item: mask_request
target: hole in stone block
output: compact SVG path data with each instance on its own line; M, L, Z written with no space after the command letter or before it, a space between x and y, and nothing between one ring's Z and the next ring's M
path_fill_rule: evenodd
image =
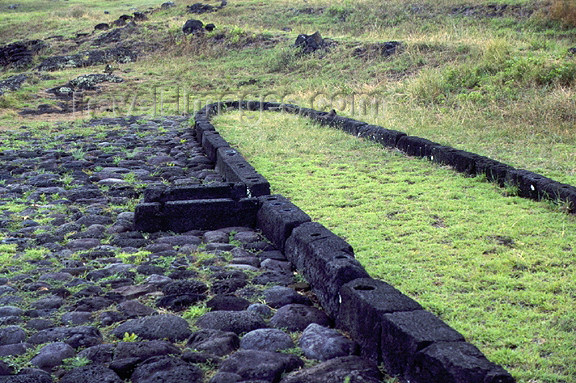
M288 212L289 212L293 210L294 209L284 209L281 211Z
M313 233L309 235L312 237L317 237L321 235L320 233Z
M376 290L375 289L375 287L366 285L359 285L354 287L355 290L366 291Z

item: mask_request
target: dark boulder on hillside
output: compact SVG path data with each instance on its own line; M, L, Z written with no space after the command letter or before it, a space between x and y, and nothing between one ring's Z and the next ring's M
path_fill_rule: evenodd
M135 12L133 13L134 21L144 21L148 20L148 18L145 13L141 12Z
M355 49L353 53L354 57L366 58L387 57L395 54L399 52L403 45L403 43L398 41L389 41L380 43L366 44L362 46Z
M10 66L16 68L24 68L31 64L34 56L36 55L42 50L48 47L46 43L40 40L31 40L27 41L23 41L17 42L0 47L0 67L6 67Z
M214 30L215 28L216 30L216 26L212 23L210 23L205 26L205 29L210 32Z
M203 31L204 25L200 20L190 19L191 20L187 20L182 29L183 33L185 34L200 33Z
M576 47L573 47L568 49L568 53L572 55L576 55Z
M53 56L46 59L37 67L37 70L42 71L53 71L68 68L75 68L99 65L113 62L126 63L135 61L137 57L137 53L131 49L126 47L118 47L104 50L94 50L73 55Z
M212 12L215 12L218 8L214 6L209 5L209 4L196 3L191 5L187 6L187 12L189 13L200 14Z
M100 23L94 26L94 30L102 31L106 31L106 30L110 29L110 25L107 23Z
M295 46L301 48L304 53L311 53L326 47L326 42L318 31L311 35L300 34L297 38L295 42Z
M23 74L19 74L21 75L12 76L0 81L0 96L4 94L5 92L18 90L28 78L28 76Z

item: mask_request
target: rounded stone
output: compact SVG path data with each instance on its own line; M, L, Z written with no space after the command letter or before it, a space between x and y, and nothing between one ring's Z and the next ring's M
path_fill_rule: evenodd
M260 315L245 311L216 311L214 312L210 312L202 316L197 320L196 325L202 328L214 329L233 332L239 334L262 328L268 327Z
M162 383L166 382L175 383L202 383L203 379L203 374L199 367L185 362L183 360L167 356L150 358L136 368L130 380L134 383Z
M75 352L73 348L69 345L65 343L61 342L56 342L47 345L40 349L38 354L31 360L31 364L32 364L41 369L48 370L52 369L54 367L61 365L63 360L67 358L71 358L75 356Z
M27 337L25 331L19 326L8 326L0 329L0 345L7 345L21 343L25 341Z
M151 340L160 339L167 339L171 341L180 341L188 338L191 334L188 323L184 318L169 314L164 314L129 320L113 330L113 334L118 338L122 339L125 333L136 334L141 338Z
M330 321L327 315L317 308L299 304L289 304L280 308L271 319L270 323L273 327L278 328L285 329L289 331L302 331L312 323L316 323L325 326L330 326Z
M240 349L247 349L263 351L270 351L274 352L292 348L295 347L294 343L289 335L283 331L276 329L258 329L245 334L242 338L240 344Z
M335 330L312 323L305 329L300 338L299 345L307 358L324 361L338 357L353 355L356 351L356 344L352 341L342 335Z

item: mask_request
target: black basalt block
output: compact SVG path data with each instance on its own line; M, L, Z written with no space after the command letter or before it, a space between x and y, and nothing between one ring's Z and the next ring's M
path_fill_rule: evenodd
M195 120L195 128L194 126L197 141L201 144L203 136L207 132L216 132L216 130L212 124L206 120Z
M366 126L359 127L357 135L360 137L376 142L386 147L395 148L397 145L398 140L402 137L406 136L406 133L398 131L386 129L379 126L371 125L364 125Z
M323 113L312 109L306 108L301 108L298 113L299 113L300 116L309 118L313 120L315 120Z
M434 343L441 342L454 342L465 341L464 337L428 311L419 310L417 311L399 312L382 315L382 339L381 344L382 360L386 369L390 374L397 375L405 375L409 367L413 363L417 353L426 347Z
M506 183L510 185L515 185L518 189L518 195L522 197L538 200L542 198L546 198L547 193L546 190L552 190L549 188L558 183L548 178L530 171L519 169L513 169L507 172L507 176Z
M489 181L498 183L500 186L504 186L509 178L508 173L516 169L515 168L495 160L482 156L478 156L476 163L476 175L484 174L487 180Z
M491 362L474 346L465 342L439 342L429 346L417 353L412 364L409 367L406 377L410 382L419 383L514 383L515 381L511 375L501 367Z
M354 257L352 247L345 241L318 223L311 222L302 224L293 230L285 245L285 255L305 277L310 284L313 291L328 314L333 318L337 315L339 308L339 290L345 284L354 279L368 277L367 273Z
M230 146L226 140L222 137L221 137L219 133L215 131L214 132L206 131L202 136L201 144L208 158L212 161L216 161L217 157L217 152L219 148L230 148Z
M258 209L258 201L254 198L249 198L236 201L229 199L195 200L181 201L170 201L165 204L163 213L166 218L166 230L180 233L192 230L213 230L225 227L240 226L254 227L256 222L256 216Z
M339 292L341 301L336 321L338 327L350 333L353 339L360 345L362 356L375 361L381 362L381 351L382 315L393 312L422 310L421 305L385 282L369 278L360 278L343 285Z
M561 203L567 204L567 210L571 213L576 213L576 187L570 185L559 183L559 182L547 179L551 182L539 181L537 187L540 193L541 198L548 199Z
M256 197L270 194L270 187L269 182L252 167L242 156L239 152L231 148L222 147L217 150L216 170L229 182L240 182L245 184L251 197Z
M156 202L154 203L142 203L136 206L134 222L135 231L152 232L162 231L166 223L164 215L162 211L162 205Z
M284 250L285 241L292 233L293 229L304 223L311 221L310 217L303 211L284 197L280 195L261 196L259 199L261 206L257 216L257 227L261 230L265 237L274 243L279 250Z
M352 246L343 239L332 232L317 222L309 222L301 225L293 231L291 235L286 242L285 251L287 258L299 269L303 269L307 258L314 256L314 252L333 252L342 251L350 255L354 254Z
M397 141L396 148L411 156L431 158L432 154L432 149L441 146L440 144L431 141L420 137L412 136L403 136Z
M430 158L433 162L453 167L456 171L471 175L475 175L477 171L476 168L476 163L479 157L478 155L465 151L460 150L450 147L440 145L432 147Z
M362 127L367 125L366 123L352 119L344 117L336 116L330 123L329 125L353 135L358 135L359 129Z
M197 200L198 199L217 199L226 198L236 200L247 197L245 184L240 183L223 183L219 182L206 185L192 185L168 187L155 187L144 190L144 202L157 202L164 203L170 201Z

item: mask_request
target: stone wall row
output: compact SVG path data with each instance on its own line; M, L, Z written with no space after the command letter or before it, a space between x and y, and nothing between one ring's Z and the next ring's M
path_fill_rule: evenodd
M519 186L520 190L539 192L525 195L541 198L544 190L558 192L561 186L565 189L560 196L576 203L576 191L567 185L562 185L531 172L518 170L487 158L440 145L427 140L350 119L291 105L247 101L221 103L208 105L195 115L195 129L197 137L212 160L223 164L216 166L229 182L254 181L246 184L249 194L257 199L256 227L284 253L294 266L307 280L322 306L340 329L344 330L359 344L362 355L384 366L387 372L411 383L513 383L515 379L500 366L491 362L459 333L430 312L424 310L420 304L385 282L371 278L355 257L352 246L320 224L312 221L307 214L281 195L269 195L269 183L249 165L243 168L224 164L229 153L244 159L217 133L209 118L226 110L235 109L282 111L306 116L322 124L338 128L357 136L365 137L388 147L397 148L411 155L426 157L435 162L454 166L457 170L470 174L485 174L490 179L503 184L512 180L526 183L526 188ZM242 173L247 167L249 174Z
M196 119L195 128L201 138L207 132L217 133L209 120L213 116L224 111L238 109L257 111L279 111L307 117L322 125L336 128L358 137L362 137L378 143L385 147L394 148L412 156L425 158L438 164L451 166L457 171L470 176L485 176L487 180L494 182L502 186L511 186L517 188L518 195L522 197L537 200L547 199L564 203L571 214L576 214L576 187L562 183L527 170L519 169L484 156L442 145L420 137L410 136L402 132L388 129L352 119L295 105L270 102L248 101L233 101L210 104L195 114Z

